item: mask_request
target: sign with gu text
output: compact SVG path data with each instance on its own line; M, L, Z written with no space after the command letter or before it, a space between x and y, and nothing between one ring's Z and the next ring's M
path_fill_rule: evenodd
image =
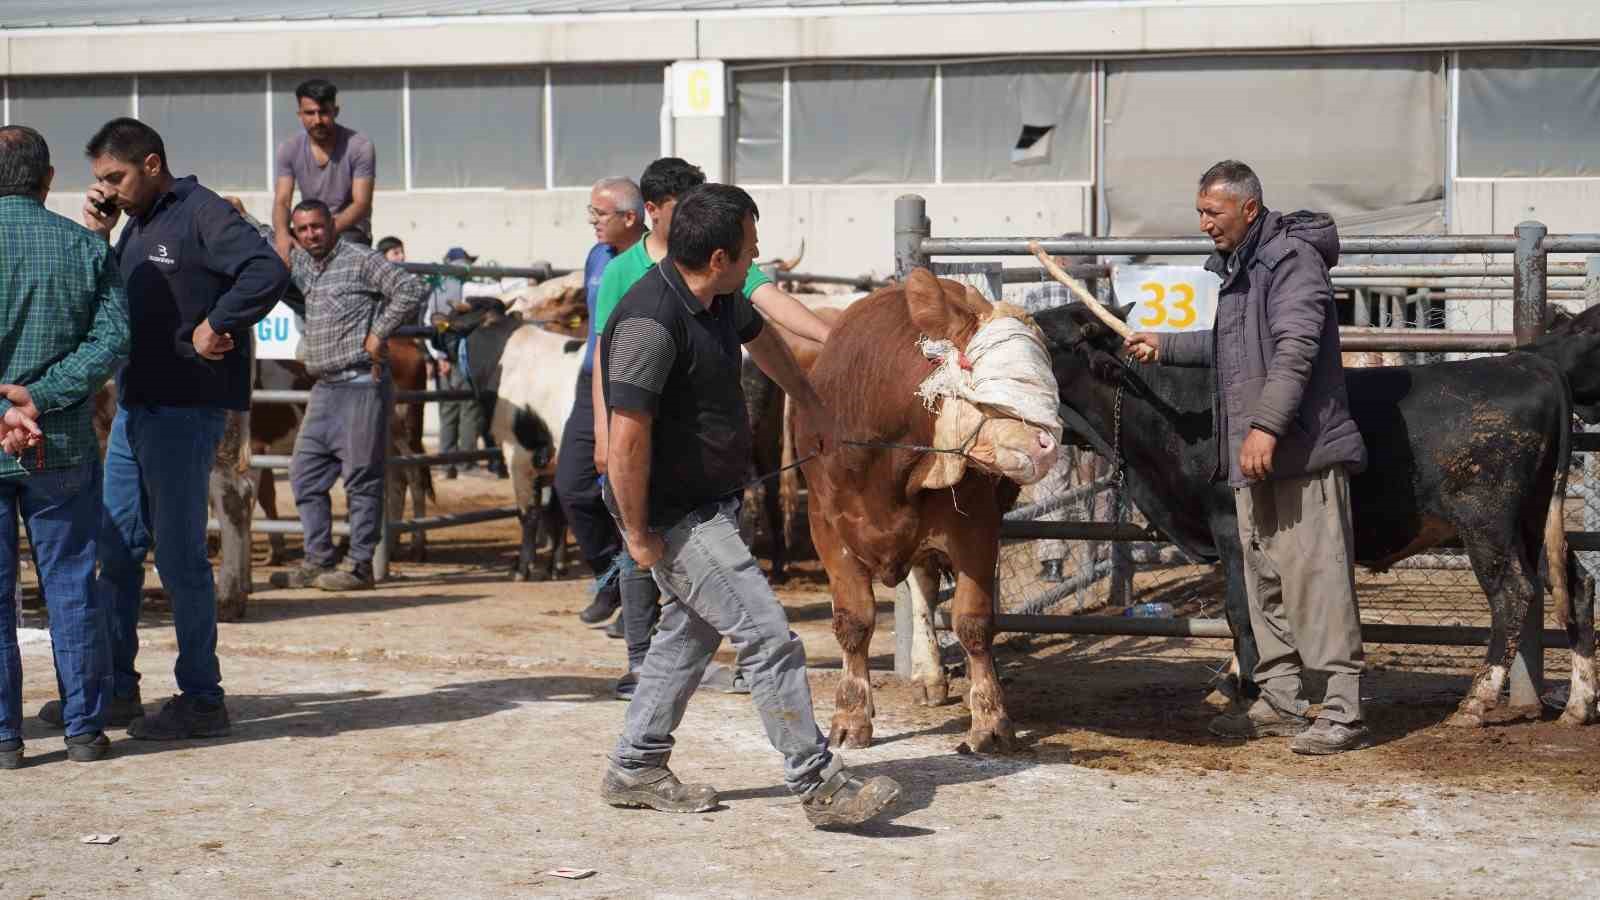
M255 326L254 333L256 341L255 358L260 359L295 360L301 337L298 319L293 311L283 303L278 303L270 313Z
M1201 266L1167 265L1119 265L1113 269L1113 280L1118 304L1135 303L1127 321L1136 331L1173 332L1209 329L1213 327L1221 279Z

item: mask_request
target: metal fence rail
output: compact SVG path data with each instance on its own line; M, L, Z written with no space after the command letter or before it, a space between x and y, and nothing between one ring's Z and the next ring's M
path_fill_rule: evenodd
M388 577L394 536L518 517L521 512L514 506L422 517L417 519L391 519L388 507L390 468L439 466L497 460L503 455L497 450L475 450L443 453L389 455L386 460L384 484L380 493L381 535L373 559L374 579L381 581ZM477 399L473 392L462 390L452 391L395 391L394 403L416 403L470 401ZM304 534L303 524L297 519L276 520L251 518L249 530L257 534ZM251 396L252 403L304 404L309 402L311 391L281 390L255 390ZM292 456L258 454L250 456L249 465L252 469L287 470L292 460ZM347 522L334 522L334 536L347 536L351 532ZM474 269L479 275L488 272L531 272L535 269ZM221 531L221 523L213 519L208 521L208 530ZM431 268L465 268L436 266Z
M1331 271L1354 304L1355 327L1340 328L1343 351L1418 354L1505 352L1542 334L1549 302L1582 296L1576 289L1552 293L1549 276L1589 276L1593 286L1597 267L1583 262L1550 262L1552 253L1600 253L1600 235L1549 235L1542 223L1524 222L1510 235L1351 236L1340 239L1346 261ZM1034 582L1035 593L1023 596L1020 613L1001 608L1001 590L996 591L996 630L1143 637L1231 638L1214 594L1225 587L1180 587L1215 570L1184 561L1163 567L1179 571L1178 580L1153 585L1148 576L1136 580L1134 554L1123 548L1164 544L1164 535L1140 522L1103 521L1115 507L1112 493L1073 480L1050 488L1072 498L1058 503L1024 490L1022 516L1007 516L999 533L1005 546L1026 550L1046 542L1076 542L1070 556L1076 571L1060 571L1042 583L1015 567L1039 563L1040 553L1022 553L1010 573ZM1460 554L1441 546L1397 569L1396 579L1437 572L1452 578L1456 594L1477 593L1476 607L1449 596L1413 615L1402 608L1382 621L1364 621L1362 634L1370 642L1436 645L1484 645L1489 629L1461 622L1488 610ZM923 197L908 194L896 199L894 245L898 278L914 267L932 267L933 257L1031 256L1028 237L932 237ZM1145 618L1084 614L1038 614L1082 589L1085 580L1105 586L1095 601L1115 606L1133 603L1143 591L1165 596L1177 582L1190 606L1197 590L1207 594L1198 605L1216 615ZM1210 255L1213 245L1205 238L1071 238L1036 239L1054 256ZM1565 647L1566 633L1539 629L1531 633L1512 679L1514 688L1537 691L1543 675L1543 646ZM1461 296L1506 301L1510 329L1447 330L1432 326L1490 305L1454 305ZM911 611L907 589L897 592L896 671L910 675ZM1573 495L1579 502L1600 503L1600 486L1583 483L1581 465L1573 465ZM1003 268L996 280L1006 285L1045 281L1037 268ZM1570 552L1600 550L1600 531L1574 530L1568 534ZM1574 453L1600 450L1600 435L1574 434ZM1112 267L1091 262L1077 266L1077 277L1107 278ZM1511 256L1511 260L1441 261L1460 254ZM1430 259L1409 264L1362 258L1422 255ZM1096 478L1105 478L1105 461L1094 461ZM1059 519L1075 508L1071 521L1042 521L1039 516ZM1389 589L1412 594L1398 579ZM1533 615L1543 622L1541 597ZM1474 324L1490 322L1482 312ZM1600 523L1600 513L1586 520Z

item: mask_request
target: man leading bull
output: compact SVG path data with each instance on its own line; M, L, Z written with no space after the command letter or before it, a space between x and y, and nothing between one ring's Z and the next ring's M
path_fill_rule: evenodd
M1301 754L1332 754L1360 748L1370 743L1359 704L1363 654L1354 585L1352 527L1348 473L1366 467L1366 448L1349 410L1329 270L1337 260L1339 243L1333 220L1324 214L1268 212L1257 175L1243 162L1228 160L1215 164L1200 179L1196 205L1201 227L1217 248L1205 266L1223 280L1212 330L1161 334L1135 333L1126 344L1131 355L1142 362L1217 368L1214 408L1221 454L1214 477L1226 477L1235 492L1250 618L1261 654L1253 675L1262 693L1247 709L1218 715L1209 730L1224 737L1294 736L1290 749ZM1325 672L1329 676L1321 713L1313 724L1301 684L1301 666Z
M755 202L742 189L710 183L690 190L677 203L665 258L623 295L602 335L604 408L610 419L607 502L620 521L628 553L674 601L666 605L643 664L622 732L604 775L601 792L607 803L684 813L712 810L718 802L714 788L681 784L668 768L675 729L723 637L731 639L770 741L785 757L785 784L801 798L806 817L817 826L857 826L884 811L899 794L899 785L884 776L862 779L843 767L815 723L802 644L739 533L736 513L744 485L752 438L740 381L742 343L756 363L785 390L828 450L834 421L780 337L764 323L741 290L757 250Z

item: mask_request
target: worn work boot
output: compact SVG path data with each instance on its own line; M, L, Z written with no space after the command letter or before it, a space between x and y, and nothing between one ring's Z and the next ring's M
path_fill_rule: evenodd
M630 671L619 678L614 687L614 699L630 702L637 688L638 676L636 672Z
M1369 729L1359 721L1350 724L1334 722L1325 718L1319 718L1309 728L1293 738L1289 748L1295 753L1305 755L1330 755L1365 748L1371 746L1371 735Z
M110 740L101 730L100 732L86 733L65 738L67 756L70 761L79 762L91 762L104 759L109 752Z
M292 588L296 589L311 587L323 575L332 573L336 571L334 566L321 566L306 562L297 567L284 572L273 573L268 580L272 587L281 589Z
M1311 720L1303 716L1282 712L1263 698L1259 698L1245 710L1225 712L1212 719L1209 726L1210 733L1220 737L1250 739L1277 736L1294 737L1310 727Z
M684 785L665 766L630 772L609 763L601 785L601 794L604 801L613 806L637 808L648 808L666 812L685 813L707 812L717 807L718 799L715 789L709 785Z
M106 715L106 725L110 727L124 727L143 715L142 699L137 687L133 694L127 697L112 696ZM36 715L39 720L52 728L60 729L65 727L62 701L53 700L45 703Z
M17 769L22 766L24 755L22 739L12 739L7 741L0 741L0 770Z
M146 716L133 721L128 728L129 736L137 739L163 741L197 738L210 738L228 736L231 732L231 723L226 706L222 701L209 701L189 695L171 697L155 717Z
M374 576L369 563L356 563L348 570L330 570L318 576L313 583L316 588L329 592L342 592L371 590L374 586Z
M880 776L864 779L842 768L803 799L802 806L810 823L817 828L850 827L861 825L888 809L900 795L901 789L898 783L886 776Z
M589 605L578 614L581 621L590 625L596 625L605 621L615 614L621 605L620 588L614 583L598 591Z

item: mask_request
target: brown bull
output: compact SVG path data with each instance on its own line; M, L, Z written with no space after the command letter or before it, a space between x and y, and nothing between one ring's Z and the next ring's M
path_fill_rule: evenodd
M955 575L953 627L968 658L970 726L967 743L975 750L1010 749L1015 739L991 656L995 571L1001 515L1019 495L1018 482L1031 482L1047 472L1057 450L1053 435L1018 420L991 417L956 440L937 432L935 419L914 394L935 367L918 349L919 337L950 340L963 349L994 309L974 291L916 269L904 283L879 290L848 308L809 371L815 388L837 419L841 444L836 451L805 463L812 538L828 573L833 597L833 629L843 651L845 671L838 686L830 739L845 746L862 747L871 743L873 706L866 659L876 619L872 580L894 586L910 577L921 599L931 604L941 571ZM918 675L923 703L943 703L949 686L941 668ZM922 452L911 447L965 448L964 455ZM809 424L798 422L800 446L812 443Z

